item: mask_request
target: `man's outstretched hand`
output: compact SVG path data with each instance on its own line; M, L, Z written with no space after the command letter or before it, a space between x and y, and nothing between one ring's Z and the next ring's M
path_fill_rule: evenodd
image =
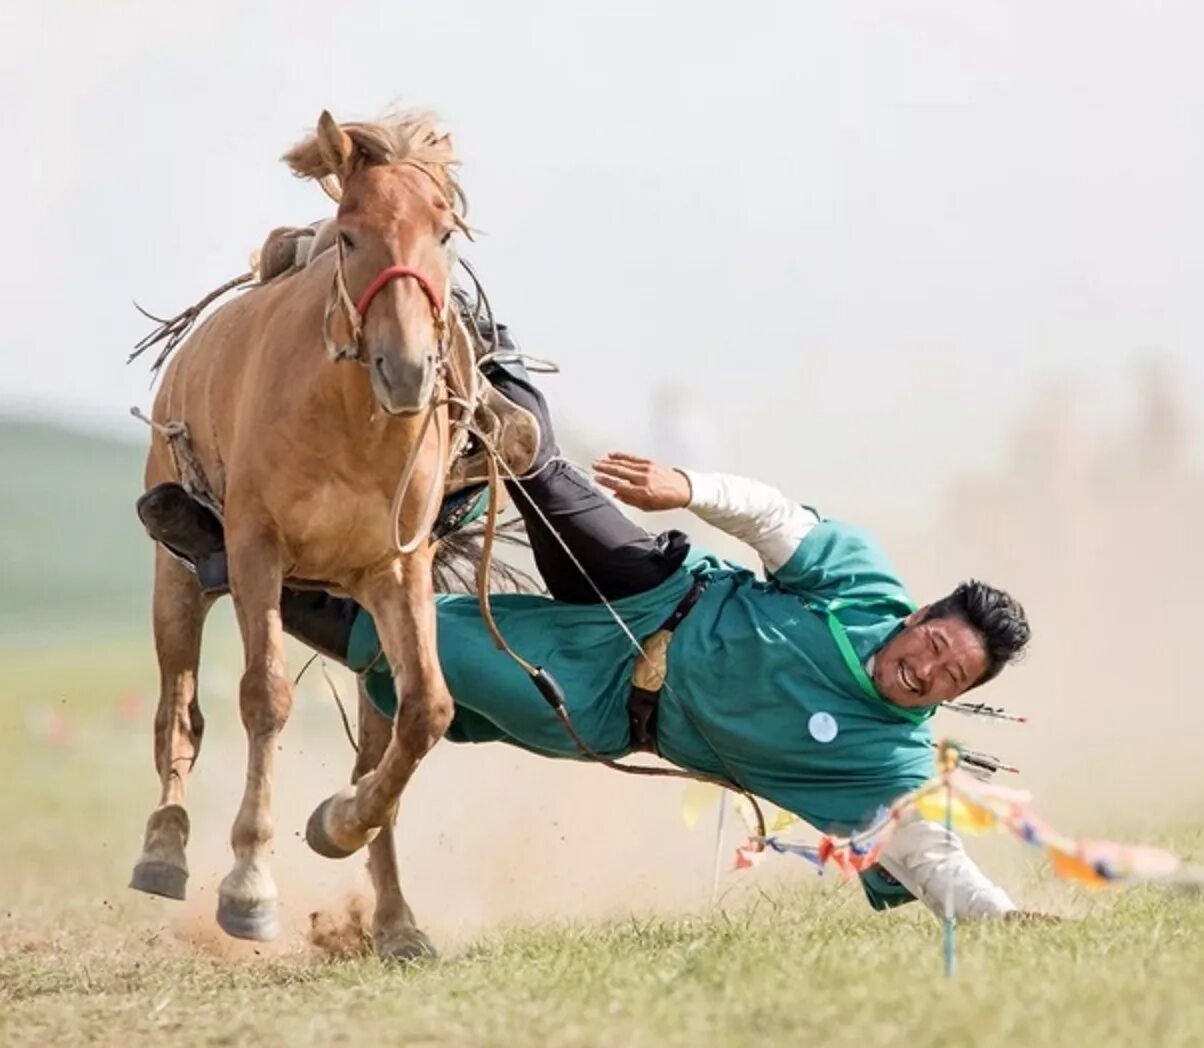
M613 492L620 501L645 511L654 511L684 508L689 505L691 498L691 486L685 474L678 470L664 466L646 458L622 452L613 452L593 462L596 482Z

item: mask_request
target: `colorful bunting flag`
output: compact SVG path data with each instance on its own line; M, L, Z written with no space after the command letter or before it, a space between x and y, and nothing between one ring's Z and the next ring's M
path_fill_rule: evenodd
M760 864L770 852L795 855L813 864L820 873L830 863L848 879L873 866L900 819L913 812L928 820L945 824L948 816L953 828L971 835L1003 828L1023 842L1044 850L1057 876L1091 888L1142 882L1201 883L1204 872L1186 869L1178 856L1162 849L1095 840L1075 840L1053 830L1030 809L1030 793L982 781L957 766L956 748L944 741L940 745L945 769L939 776L880 812L869 828L844 838L824 834L815 846L783 840L776 835L799 821L796 816L779 810L770 823L767 837L752 835L736 852L735 869L748 869Z

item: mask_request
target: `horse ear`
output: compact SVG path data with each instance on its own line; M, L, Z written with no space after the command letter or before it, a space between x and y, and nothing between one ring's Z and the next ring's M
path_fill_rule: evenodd
M318 120L317 143L322 158L331 173L341 180L345 180L350 173L355 151L354 144L351 139L341 128L329 112L324 109Z

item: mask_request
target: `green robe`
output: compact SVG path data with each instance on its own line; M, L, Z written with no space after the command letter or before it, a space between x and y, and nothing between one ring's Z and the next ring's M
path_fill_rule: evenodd
M746 789L794 813L826 833L860 827L901 794L919 786L935 773L926 718L864 693L835 642L822 606L836 599L859 602L835 612L858 660L863 663L903 624L898 600L906 594L879 545L861 529L826 519L807 534L789 561L766 581L711 556L695 555L657 588L613 603L635 637L645 638L663 623L700 574L711 583L678 629L669 648L667 682L659 705L658 743L662 756L688 770L736 780ZM634 658L631 644L603 606L569 604L534 595L497 595L492 602L497 623L509 643L529 661L550 671L562 685L575 728L595 750L612 757L629 752L627 703ZM547 756L577 758L581 755L524 671L492 643L474 597L442 594L437 599L439 657L457 712L447 737L458 742L506 741ZM370 615L361 612L353 629L349 663L360 670L374 661L379 643ZM392 678L380 659L367 674L368 693L379 710L391 718L396 704Z

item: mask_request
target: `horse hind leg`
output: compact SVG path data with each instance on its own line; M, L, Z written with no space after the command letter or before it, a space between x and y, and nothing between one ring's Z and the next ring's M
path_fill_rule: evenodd
M273 831L271 816L271 786L278 737L291 711L294 691L286 673L280 607L282 575L280 547L275 537L267 533L237 535L228 535L232 590L245 651L245 668L240 684L240 714L249 743L245 791L230 835L236 863L220 884L217 919L223 930L234 937L262 941L275 938L278 933L277 892L268 861Z
M205 726L196 691L203 622L212 599L203 594L194 575L161 549L157 548L153 604L154 637L160 672L160 695L154 723L154 758L161 785L160 802L147 821L142 854L134 867L130 888L180 901L185 898L187 876L186 848L190 827L185 802L185 781L197 758Z

